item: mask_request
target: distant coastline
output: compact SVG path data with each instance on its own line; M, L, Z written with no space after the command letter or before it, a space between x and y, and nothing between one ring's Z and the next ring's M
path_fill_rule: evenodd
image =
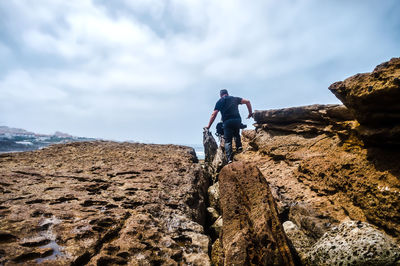
M60 144L73 142L90 141L98 140L99 139L92 138L76 137L65 133L57 132L52 135L47 135L30 132L23 129L16 128L12 128L5 126L0 126L0 154L9 153L21 152L38 150L44 148L53 144ZM202 144L175 144L178 145L182 145L191 147L195 150L197 158L200 160L204 160L205 156L204 152L204 148Z
M92 141L96 139L90 138L78 137L67 134L60 132L55 132L53 135L39 134L27 131L23 129L16 128L12 128L5 126L0 126L0 153L7 153L16 152L31 151L38 150L53 144L60 144L65 143L87 141Z

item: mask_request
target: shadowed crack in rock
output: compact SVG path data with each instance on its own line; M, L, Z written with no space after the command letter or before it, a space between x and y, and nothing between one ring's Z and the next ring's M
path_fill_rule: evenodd
M101 250L105 243L109 242L117 237L118 237L119 233L124 226L126 222L126 221L131 215L128 211L123 217L116 225L111 224L107 224L108 226L112 226L114 227L110 229L102 236L100 238L96 243L92 249L92 251L87 251L82 255L78 257L75 261L70 264L73 266L84 265L88 263L91 259L93 257L97 255Z

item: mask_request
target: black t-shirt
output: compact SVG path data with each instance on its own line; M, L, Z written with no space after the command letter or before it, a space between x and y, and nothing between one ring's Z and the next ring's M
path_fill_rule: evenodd
M240 115L238 108L238 105L241 104L242 98L238 97L228 96L224 96L218 100L215 106L214 110L217 110L221 112L222 117L222 121L225 121L229 119L241 118Z

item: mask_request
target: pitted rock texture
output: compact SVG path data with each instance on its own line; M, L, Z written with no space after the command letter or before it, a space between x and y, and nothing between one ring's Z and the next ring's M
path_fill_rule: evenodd
M313 246L311 251L307 255L308 264L313 265L383 265L395 265L400 262L400 249L393 240L372 226L363 222L347 221L325 233L323 237Z
M268 185L251 180L248 185L236 181L236 193L226 196L226 184L222 183L223 171L233 166L224 167L219 177L220 199L220 208L223 214L223 229L219 239L213 243L212 260L215 264L222 265L227 261L226 254L230 252L231 261L243 261L257 253L257 259L261 257L264 251L250 248L246 249L249 239L258 239L255 237L241 238L247 234L247 224L254 224L251 219L245 219L235 227L225 217L225 208L246 207L237 211L235 219L242 221L239 215L257 208L264 209L269 207L258 207L264 204L256 201L248 203L255 195L247 190L239 191L243 187L250 187L249 191L269 186L277 207L279 222L284 224L287 235L298 252L302 263L309 264L308 255L326 232L335 232L339 238L338 231L332 230L345 221L358 220L364 225L373 224L383 237L377 245L382 248L382 253L393 254L387 249L394 243L387 235L394 237L396 249L400 241L400 150L395 146L397 130L400 125L392 114L398 112L393 104L394 98L387 102L389 109L380 109L393 123L377 127L375 122L365 123L356 109L343 100L345 105L313 105L261 111L255 111L255 130L246 130L242 132L244 152L235 156L241 165L253 164L259 168ZM398 75L396 59L376 67L381 73L377 76L384 78L387 85L394 84ZM367 101L361 112L374 113L378 110L373 106L374 97L378 98L380 106L384 106L387 97L381 95L391 95L397 99L396 92L385 94L385 88ZM332 256L329 261L339 261L340 257L327 255L327 250L319 250L323 252L317 256ZM356 103L361 95L350 93ZM214 194L210 194L213 204L218 201L214 200ZM352 85L357 86L356 79ZM235 197L241 198L239 203Z
M357 74L343 81L332 84L329 88L349 109L355 116L361 126L356 128L358 132L368 144L381 145L385 143L389 146L400 145L400 107L399 103L400 95L400 58L394 58L389 61L378 65L371 73Z
M290 221L284 221L283 226L284 230L287 236L290 240L295 248L298 254L302 261L306 261L310 252L312 246L311 245L316 241L312 241L297 225Z
M302 240L310 242L296 247L305 264L301 249L306 246L311 246L328 231L342 222L348 220L358 220L372 224L393 237L399 242L400 234L400 151L396 149L388 149L385 145L379 146L367 146L354 129L359 122L352 120L339 120L336 115L330 122L328 114L319 105L318 112L324 117L311 120L309 114L302 119L297 116L292 122L288 116L283 123L262 122L268 120L266 112L262 116L264 120L256 122L256 129L243 132L244 147L246 151L236 157L239 161L256 164L268 182L277 205L281 222L291 221L307 236ZM307 114L310 107L306 106L303 113ZM302 113L299 109L304 107L297 107L297 114ZM293 244L303 243L294 239ZM279 113L287 113L284 109Z
M209 238L204 234L205 206L204 196L207 192L207 180L203 175L192 149L184 146L139 144L106 142L87 142L53 146L39 151L0 155L0 188L2 195L0 201L0 264L11 265L19 263L27 264L60 265L125 265L175 265L179 264L208 265Z
M357 119L362 124L379 125L383 125L387 123L392 124L400 124L400 105L397 103L400 98L400 58L394 58L389 61L381 64L376 67L373 72L354 75L341 82L337 82L331 85L329 89L353 112Z
M228 265L295 265L295 257L290 246L279 219L274 200L264 177L255 165L239 162L235 162L226 166L221 170L219 178L220 185L222 216L223 220L222 235L220 238L219 248L215 247L214 250L223 249L223 257L221 256L219 264Z
M381 147L366 147L362 141L352 131L351 126L352 121L340 121L333 119L330 126L326 126L323 131L318 124L312 129L312 121L307 122L308 130L298 131L298 121L297 117L292 123L279 124L280 129L263 124L258 126L255 131L247 131L243 133L245 145L250 146L245 153L238 155L239 160L255 163L269 182L280 212L282 222L289 220L293 221L313 239L319 239L333 224L337 224L349 218L353 220L368 221L398 239L400 238L400 151Z

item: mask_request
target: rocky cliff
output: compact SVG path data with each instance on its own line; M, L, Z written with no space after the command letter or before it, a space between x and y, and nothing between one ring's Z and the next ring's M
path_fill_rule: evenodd
M400 98L400 59L396 58L378 66L372 73L358 74L341 82L335 83L329 88L345 105L315 105L254 112L255 130L248 130L243 132L245 151L234 158L244 165L255 165L261 172L271 190L278 211L278 215L286 233L301 259L301 263L308 265L393 265L400 262L400 151L399 147L400 109L398 102ZM223 200L222 191L228 194L226 184L222 184L221 174L213 173L215 184L209 189L210 199L217 203L213 209L220 210L221 218L225 217L225 209L232 208L231 203L241 198L249 198L240 193L230 193L230 201ZM214 253L213 261L221 261L221 257L231 256L228 249L220 243L224 241L227 226L224 219L220 222L219 237L213 246ZM251 216L251 210L255 208L254 204L265 204L241 200L247 206L240 210ZM248 231L256 230L258 222L241 225ZM232 190L248 185L238 181ZM216 156L211 164L211 170L217 161ZM264 228L266 234L270 231L271 225ZM261 182L253 182L253 186L261 186ZM246 180L247 174L243 173L242 178ZM264 246L268 245L269 241L265 239ZM247 248L247 257L251 253ZM242 243L237 239L232 242Z
M0 265L28 264L61 265L173 265L181 264L194 265L209 265L209 238L205 233L203 227L205 220L205 199L207 183L193 150L189 147L166 145L152 145L106 142L85 142L52 146L39 151L7 154L0 155Z
M400 95L400 58L394 58L389 61L379 65L370 73L358 74L343 81L332 84L329 88L347 107L361 125L356 128L357 131L366 143L379 146L388 145L386 146L400 145L400 107L399 103Z
M380 65L371 73L359 74L332 85L330 89L345 105L313 105L255 112L255 130L243 131L244 152L235 155L235 162L227 166L223 149L208 131L204 131L205 157L204 166L198 163L193 149L181 146L104 142L88 142L57 145L34 152L0 154L0 264L89 265L372 265L400 265L400 133L399 97L400 59L394 59Z

